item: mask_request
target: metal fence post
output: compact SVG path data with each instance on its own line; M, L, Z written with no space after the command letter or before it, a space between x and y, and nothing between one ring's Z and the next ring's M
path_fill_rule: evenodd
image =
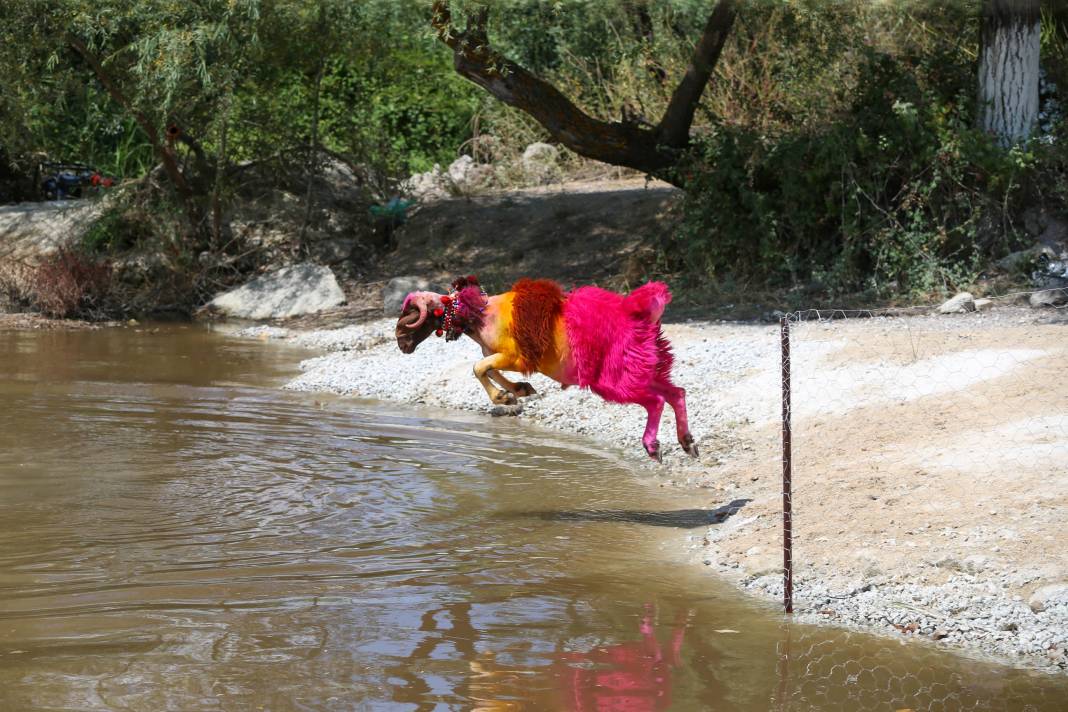
M782 375L782 467L783 489L783 540L784 562L784 607L786 613L793 613L792 529L792 465L791 442L791 375L790 352L790 327L788 315L780 318L781 331Z

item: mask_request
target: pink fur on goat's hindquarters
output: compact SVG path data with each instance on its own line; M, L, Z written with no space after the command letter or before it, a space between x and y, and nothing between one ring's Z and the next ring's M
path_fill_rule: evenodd
M594 287L583 287L566 294L555 283L545 280L521 280L507 293L486 297L484 293L469 318L463 317L463 332L481 345L485 356L475 367L475 374L495 404L511 403L534 392L528 383L515 384L500 376L499 371L540 372L563 384L587 388L610 402L642 405L648 416L641 443L648 454L659 461L661 454L657 435L664 405L670 405L675 413L678 439L685 451L696 458L699 451L689 430L684 390L671 383L673 358L670 344L661 331L660 319L672 296L665 284L657 282L646 283L626 296ZM409 354L434 330L425 315L449 310L460 292L448 296L422 292L407 296L397 327L397 341L402 351ZM492 385L491 380L503 386L504 392Z

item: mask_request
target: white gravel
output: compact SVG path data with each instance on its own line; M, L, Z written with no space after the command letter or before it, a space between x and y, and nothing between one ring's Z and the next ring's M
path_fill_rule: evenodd
M395 320L385 319L335 330L291 332L275 327L254 327L238 333L250 337L282 338L296 345L326 350L328 354L302 362L303 374L284 386L289 390L320 391L368 398L490 412L496 415L521 414L524 419L549 428L594 436L598 441L622 448L629 459L642 464L649 462L640 442L646 419L644 408L607 403L591 393L576 388L562 389L558 383L536 373L529 380L539 393L515 407L492 406L472 373L473 364L482 357L478 345L467 339L448 343L433 336L422 343L413 355L399 353L393 335ZM763 400L728 398L722 401L708 394L728 391L748 374L777 368L777 329L770 326L732 326L730 338L702 337L696 325L665 325L666 335L685 348L676 348L675 383L692 392L688 404L690 426L701 447L717 447L712 435L731 422L773 419L776 406L773 393ZM660 434L665 460L680 466L692 462L676 443L674 417L670 408L665 408Z

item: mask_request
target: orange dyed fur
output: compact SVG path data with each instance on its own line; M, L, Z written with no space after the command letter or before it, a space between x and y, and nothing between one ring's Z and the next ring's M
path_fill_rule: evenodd
M557 331L565 296L559 285L550 280L540 280L522 279L513 286L512 312L510 322L511 331L517 347L519 359L518 368L525 374L550 368L559 362L560 358L557 347Z

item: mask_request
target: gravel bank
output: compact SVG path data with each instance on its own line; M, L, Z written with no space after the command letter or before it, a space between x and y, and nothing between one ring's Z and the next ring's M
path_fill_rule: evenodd
M860 627L961 649L1055 672L1068 670L1068 466L1068 380L1062 377L1068 349L1068 323L1062 317L1008 308L982 314L825 322L797 326L794 334L795 504L795 604L798 620ZM470 371L481 352L473 342L429 339L411 356L400 355L392 338L394 320L384 319L334 330L300 331L258 326L239 333L247 337L284 341L327 352L301 363L302 374L286 388L515 415L541 426L586 435L669 484L701 489L703 504L747 501L727 522L689 535L690 556L757 595L781 599L779 412L779 334L777 326L697 323L665 325L677 353L676 382L687 389L691 426L701 448L701 460L691 460L674 442L674 422L667 408L661 430L665 464L650 463L639 445L646 414L640 407L612 405L578 389L565 389L537 374L529 380L540 391L518 408L491 407Z

